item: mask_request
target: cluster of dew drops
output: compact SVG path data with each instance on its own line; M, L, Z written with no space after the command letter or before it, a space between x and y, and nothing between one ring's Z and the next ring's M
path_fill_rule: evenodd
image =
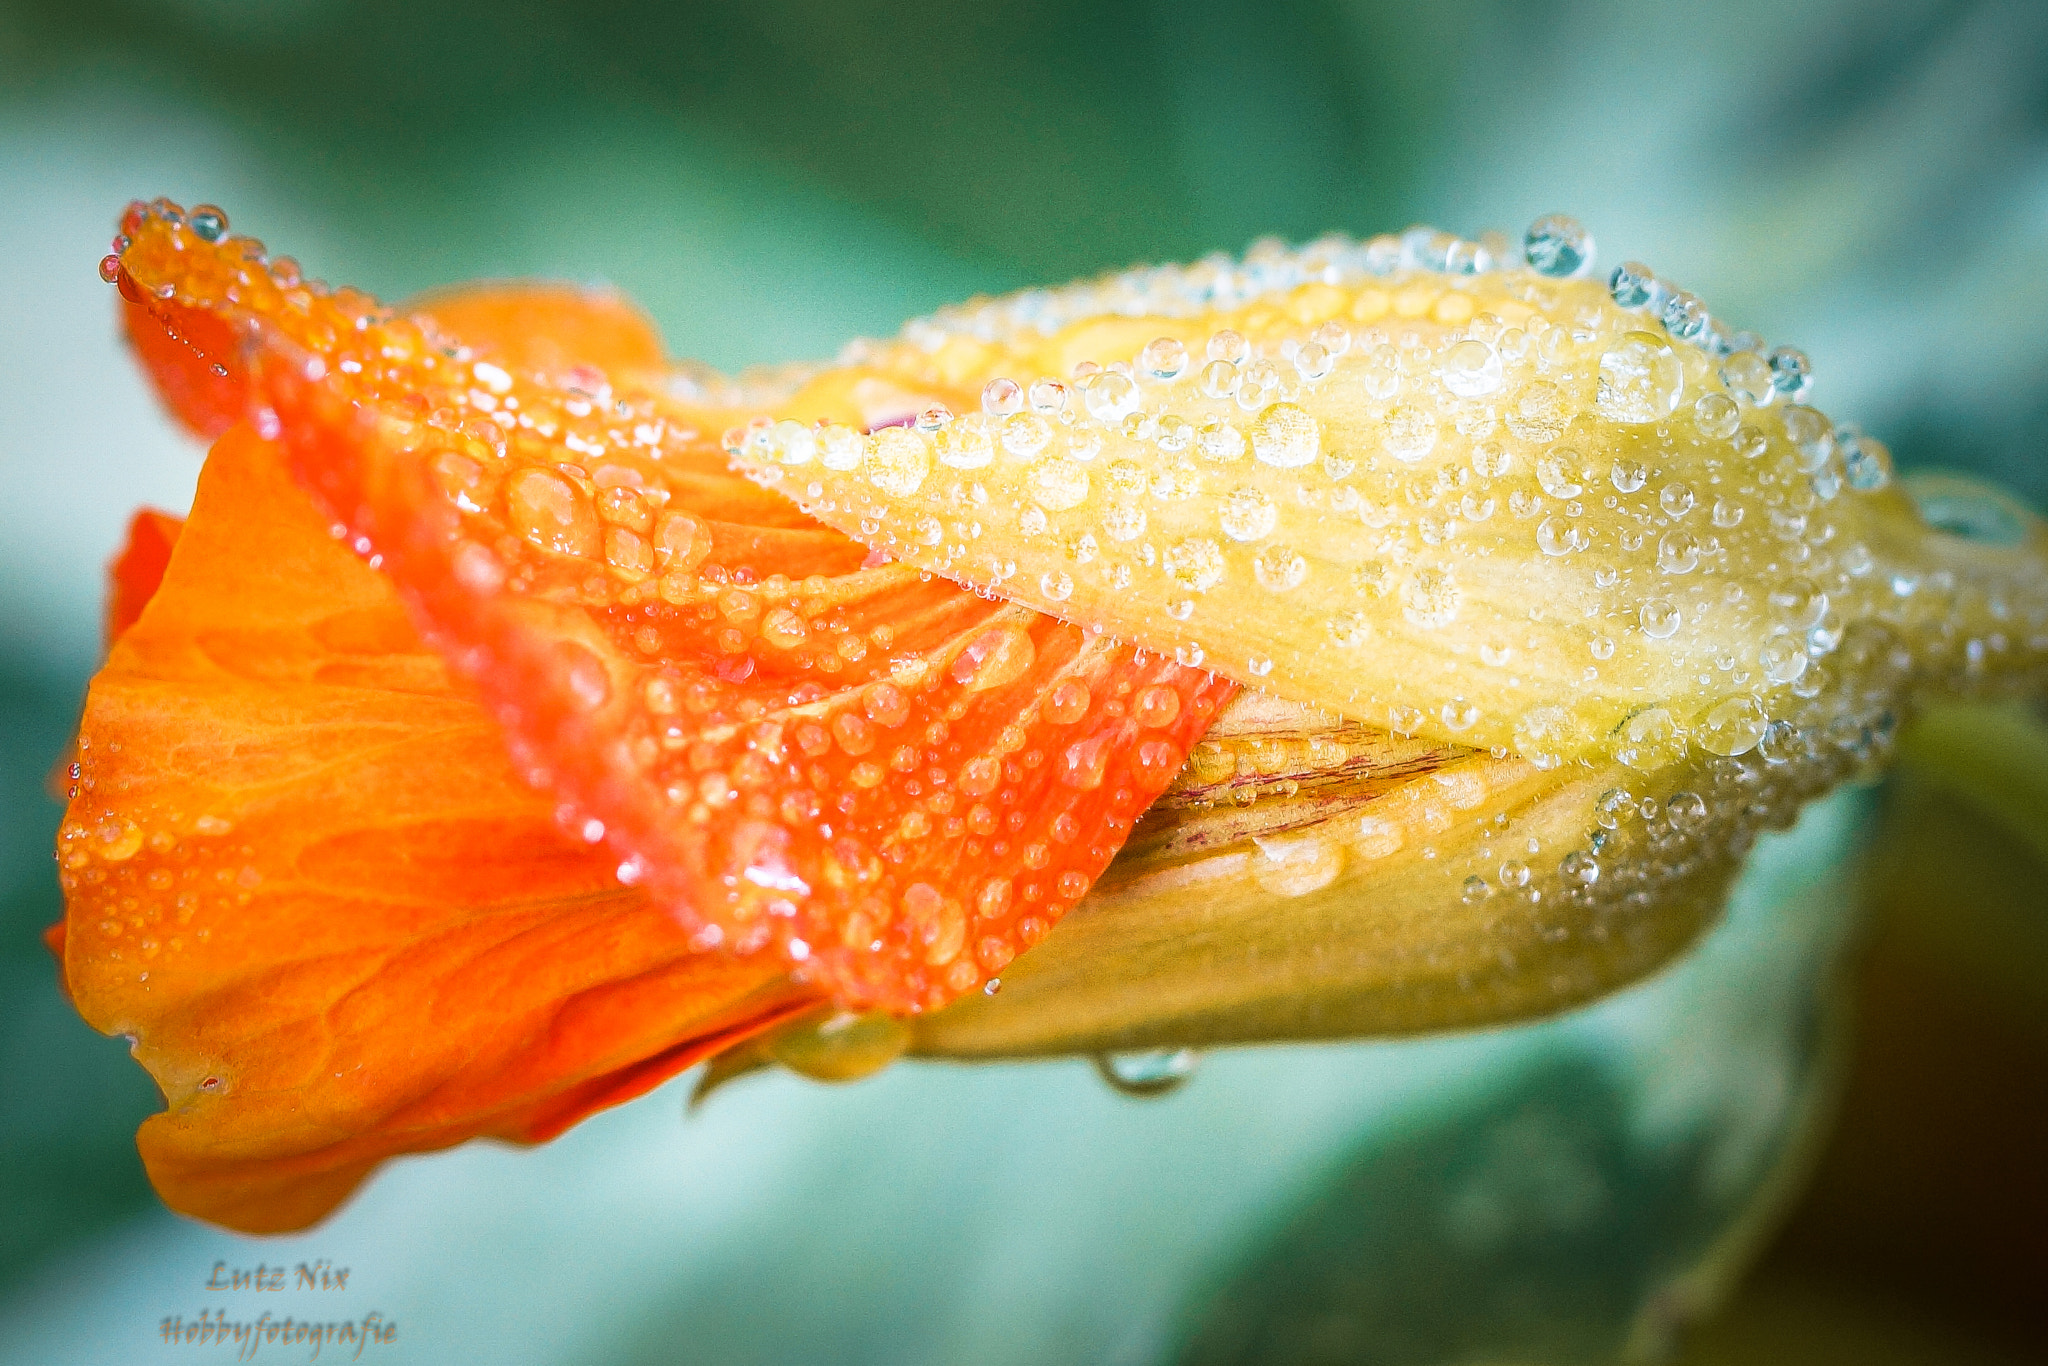
M1530 847L1465 876L1468 903L1503 894L1644 907L1710 865L1729 869L1760 830L1787 824L1806 800L1884 761L1905 705L1918 693L1978 691L1996 674L2014 688L2037 687L2048 655L2048 590L2036 567L2005 583L1889 558L1859 539L1844 545L1828 507L1846 494L1875 494L1894 483L1884 443L1809 406L1814 370L1805 353L1732 327L1695 295L1631 260L1606 275L1607 298L1642 324L1614 339L1539 318L1513 328L1447 291L1433 320L1448 325L1426 355L1396 329L1334 318L1264 344L1223 328L1198 349L1162 335L1127 360L1079 362L1068 377L990 378L974 415L932 404L898 427L874 432L764 420L726 434L732 453L787 493L805 465L858 475L882 497L861 513L864 538L903 536L880 509L917 491L936 464L969 473L1004 457L1029 463L1018 530L1036 537L1106 484L1113 493L1096 526L1066 534L1067 558L1080 564L1147 533L1144 495L1166 504L1192 496L1194 462L1251 459L1282 471L1319 462L1334 481L1351 473L1349 456L1322 448L1313 417L1296 405L1347 361L1368 395L1384 403L1427 374L1456 405L1505 401L1508 430L1539 441L1562 434L1572 410L1544 381L1505 393L1513 366L1562 361L1573 345L1602 340L1594 412L1613 423L1646 424L1684 416L1694 432L1752 470L1783 461L1791 497L1766 500L1781 543L1752 655L1714 658L1727 695L1691 723L1660 707L1630 717L1614 755L1639 776L1604 793L1586 839L1540 876ZM1581 281L1594 274L1594 241L1577 221L1553 214L1531 225L1517 250L1498 235L1472 241L1426 227L1361 241L1337 234L1297 247L1262 241L1243 256L1132 270L1071 286L970 302L909 323L896 342L854 342L841 362L889 365L962 339L997 345L1100 317L1180 317L1236 309L1310 285L1357 288L1403 274L1458 280L1527 269L1501 292L1536 300L1545 281ZM1250 568L1259 587L1281 594L1301 584L1309 565L1294 547L1269 539L1280 516L1270 496L1250 487L1214 500L1219 533L1140 551L1185 593L1167 608L1180 621L1230 569L1229 542L1258 546ZM1623 533L1667 582L1699 569L1748 512L1743 498L1703 495L1678 477L1651 491L1662 534ZM1591 545L1576 509L1598 493L1587 472L1555 452L1536 461L1536 482L1554 510L1520 490L1509 498L1545 557L1574 555ZM1354 589L1398 593L1404 617L1423 627L1456 618L1459 591L1449 571L1424 568L1396 587L1367 568ZM970 557L975 523L952 545L939 518L924 514L903 538L937 552L921 559L1002 592L1015 563ZM1384 453L1412 465L1436 447L1440 415L1397 404L1385 410ZM1672 639L1687 619L1684 602L1654 592L1635 605L1629 627L1653 642ZM1191 379L1202 397L1250 416L1191 424L1155 398ZM1160 462L1137 474L1113 461L1091 470L1106 432L1157 447ZM1622 455L1603 474L1617 496L1643 493L1651 471ZM1475 440L1471 460L1481 478L1506 473L1508 455L1497 443ZM1996 515L1964 508L1928 520L1969 538ZM1686 347L1704 356L1719 385L1692 383L1697 396L1684 410ZM1054 567L1032 588L1053 605L1073 594L1072 574ZM1466 490L1454 513L1477 523L1498 511L1483 490ZM1516 750L1548 766L1541 725L1516 726ZM1336 646L1369 644L1362 616L1328 623ZM1437 708L1445 730L1473 726L1477 710L1456 697ZM1390 706L1389 728L1409 734L1425 720L1415 706ZM1109 588L1130 587L1130 568L1109 556L1101 570ZM799 498L829 513L831 488L813 480ZM1368 528L1391 518L1339 488ZM1617 647L1605 634L1592 640L1588 677ZM1504 642L1481 647L1489 665L1512 653ZM1184 664L1205 662L1192 640L1175 652ZM1260 678L1273 661L1254 657L1240 668Z

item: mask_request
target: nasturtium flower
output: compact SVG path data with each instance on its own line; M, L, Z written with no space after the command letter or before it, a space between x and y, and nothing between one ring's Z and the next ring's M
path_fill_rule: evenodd
M1942 484L1911 501L1879 444L1807 407L1805 358L1730 330L1638 266L1595 284L1583 234L1555 219L1532 230L1525 267L1443 235L1323 242L964 305L820 367L734 381L666 359L650 326L616 297L540 286L479 286L396 308L311 282L209 209L133 205L106 262L138 354L171 409L214 443L187 523L145 513L116 569L109 660L89 692L59 856L68 914L54 936L73 1001L95 1027L128 1035L168 1100L138 1137L153 1180L172 1207L244 1230L294 1229L322 1217L385 1157L486 1136L534 1142L709 1057L714 1079L772 1060L820 1077L854 1077L902 1055L1005 1057L1405 1032L1527 1017L1591 998L1664 962L1712 918L1754 835L1883 757L1901 715L1929 694L2038 690L2048 671L2048 532L1987 492Z

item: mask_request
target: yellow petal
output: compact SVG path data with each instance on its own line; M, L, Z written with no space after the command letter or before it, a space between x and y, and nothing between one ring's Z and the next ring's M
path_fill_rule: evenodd
M765 426L735 432L735 457L822 519L914 564L1188 659L1265 690L1400 732L1515 752L1540 763L1611 757L1652 772L1697 753L1737 755L1835 681L1841 695L1959 689L2003 673L2039 684L2048 657L2048 586L2041 529L2022 515L2006 548L1932 531L1893 482L1884 450L1773 387L1762 355L1712 356L1589 281L1550 280L1524 269L1462 277L1416 271L1275 289L1238 303L1200 265L1093 282L1045 295L977 302L912 327L814 379L788 406L801 415L841 416L862 387L939 396L986 390L985 410L870 435L857 460L799 462ZM1827 656L1860 624L1877 644L1846 669Z

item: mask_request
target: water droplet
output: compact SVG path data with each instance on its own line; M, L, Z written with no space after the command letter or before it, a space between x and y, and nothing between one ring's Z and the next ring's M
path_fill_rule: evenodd
M1468 729L1477 722L1480 716L1480 709L1462 698L1452 698L1439 709L1439 718L1447 730L1461 732Z
M1525 233L1524 254L1530 265L1537 273L1554 278L1571 278L1590 270L1595 252L1594 239L1578 221L1565 215L1551 214L1537 219Z
M1674 519L1681 518L1689 512L1695 504L1695 494L1689 486L1681 482L1675 482L1664 487L1659 493L1659 505L1666 515Z
M1818 472L1826 466L1834 450L1833 427L1825 415L1812 408L1794 404L1784 410L1784 425L1786 436L1794 445L1800 468L1809 473Z
M1787 636L1768 641L1761 649L1759 659L1768 681L1778 684L1794 683L1806 669L1810 661L1806 650L1797 639Z
M1295 354L1293 363L1298 374L1303 380L1313 383L1326 377L1332 369L1334 361L1327 349L1316 343L1311 342L1301 346Z
M1576 450L1560 446L1545 454L1538 462L1537 470L1538 480L1545 493L1553 497L1566 500L1578 497L1583 493L1583 486L1579 481L1579 468L1582 458Z
M988 381L982 390L981 403L984 412L992 416L1006 416L1022 412L1024 405L1024 394L1021 386L1011 379L999 377Z
M1582 527L1563 517L1553 515L1545 518L1539 525L1536 532L1537 544L1543 553L1550 556L1562 556L1586 549L1590 543L1589 533Z
M819 430L816 440L819 461L825 468L840 472L852 471L859 467L865 451L865 441L860 433L845 425L833 424Z
M1384 418L1383 444L1388 454L1403 462L1412 463L1419 461L1435 447L1439 434L1438 418L1434 412L1418 405L1405 404L1389 409Z
M552 553L595 559L602 549L598 515L579 489L567 479L547 469L528 467L513 475L506 483L507 510L513 527L529 542Z
M1279 835L1253 837L1260 854L1252 864L1254 879L1263 889L1285 896L1305 895L1329 885L1343 869L1346 859L1343 846L1314 829Z
M1473 398L1492 393L1500 387L1502 380L1500 359L1492 347L1477 339L1469 339L1453 345L1446 354L1441 369L1442 382L1447 390L1460 397Z
M929 473L930 455L926 438L912 427L883 427L871 436L863 463L863 471L869 483L889 497L907 497L915 493Z
M1663 573L1676 575L1691 572L1698 564L1698 547L1696 539L1688 532L1674 530L1665 533L1658 542L1658 566Z
M1682 624L1682 613L1680 608L1668 598L1654 598L1643 603L1639 611L1639 619L1644 633L1655 639L1666 639L1675 634Z
M1637 713L1624 723L1615 753L1622 763L1640 772L1653 772L1683 759L1687 748L1686 732L1667 709L1653 708Z
M1432 629L1447 625L1456 618L1463 596L1449 569L1440 567L1424 567L1416 571L1403 586L1401 597L1404 617L1413 624Z
M1115 1053L1099 1053L1092 1055L1093 1064L1102 1080L1114 1090L1125 1095L1140 1098L1154 1098L1163 1096L1183 1086L1194 1073L1198 1064L1198 1054L1192 1049Z
M1057 602L1065 601L1071 597L1074 587L1074 581L1070 575L1061 571L1048 571L1040 576L1040 590L1043 596L1050 601Z
M1077 506L1087 499L1090 486L1089 474L1085 466L1062 456L1051 456L1036 463L1027 474L1025 482L1027 490L1036 501L1049 511L1064 511Z
M1627 494L1635 492L1642 488L1647 479L1647 471L1640 462L1624 457L1617 457L1610 471L1610 479L1613 486L1620 493Z
M1221 548L1215 540L1202 537L1190 537L1170 548L1163 557L1162 566L1172 581L1191 592L1205 592L1223 580L1226 562Z
M1255 557L1253 564L1255 579L1265 589L1276 592L1287 591L1297 586L1306 578L1308 567L1305 558L1286 545L1276 544L1262 548Z
M1701 396L1694 404L1694 420L1702 435L1714 440L1724 440L1734 435L1741 419L1738 405L1724 393L1709 393Z
M1730 757L1746 753L1756 745L1763 735L1768 718L1761 703L1751 696L1739 696L1726 699L1710 709L1693 735L1701 747L1714 754Z
M1055 415L1066 410L1069 394L1067 386L1056 379L1042 378L1033 382L1028 391L1027 398L1030 408L1039 414Z
M1696 342L1707 329L1709 316L1705 303L1695 295L1684 291L1675 291L1665 300L1660 317L1670 334L1681 340Z
M1601 356L1595 406L1602 415L1619 423L1640 424L1663 420L1675 410L1683 388L1683 371L1677 356L1670 346L1651 334L1633 331Z
M1539 444L1554 441L1565 434L1573 417L1573 407L1565 392L1552 381L1537 379L1524 384L1516 393L1505 414L1505 422L1510 432L1519 439Z
M1601 868L1597 859L1589 851L1575 850L1565 856L1560 865L1560 872L1567 880L1588 886L1597 882L1601 875Z
M1877 491L1889 485L1892 473L1892 463L1889 449L1881 442L1860 433L1845 437L1838 434L1838 448L1841 452L1845 477L1850 487L1861 492Z
M1925 523L1935 531L1990 546L2015 547L2025 544L2032 515L2000 490L1962 476L1942 474L1924 474L1903 480L1903 487ZM1898 596L1908 596L1914 590L1909 588Z
M1775 765L1791 762L1800 757L1803 751L1803 738L1799 728L1790 721L1779 719L1769 723L1758 743L1757 752L1768 763Z
M981 418L971 418L952 424L937 434L934 444L940 463L951 468L967 470L985 467L993 461L994 444Z
M1648 267L1638 262L1629 261L1619 265L1610 277L1610 295L1619 306L1630 309L1640 308L1650 303L1656 288L1655 277Z
M1466 904L1477 904L1486 900L1493 894L1493 890L1483 877L1474 875L1466 878L1462 884L1461 897Z
M1666 817L1674 829L1684 831L1696 828L1705 822L1709 813L1707 804L1697 793L1683 790L1673 793L1663 807Z
M1252 425L1251 440L1255 457L1265 464L1281 468L1295 468L1315 462L1320 452L1320 429L1315 419L1300 406L1290 403L1276 403L1266 408Z
M1526 886L1530 879L1530 871L1526 863L1516 860L1508 860L1501 864L1498 873L1502 886L1512 889L1518 889Z
M1102 422L1119 422L1136 410L1140 397L1137 385L1129 377L1113 371L1108 371L1090 378L1084 390L1084 406L1091 415Z
M1206 344L1205 355L1211 361L1220 361L1234 366L1242 364L1250 354L1249 342L1239 333L1228 328L1214 333Z
M190 210L187 221L193 232L203 240L210 243L219 241L228 231L228 220L226 214L218 208L210 205L202 205Z
M1147 344L1139 354L1138 363L1141 370L1152 378L1162 381L1176 380L1187 369L1189 358L1186 348L1179 340L1171 337L1160 337Z
M1805 354L1793 347L1778 347L1771 353L1768 361L1773 389L1779 394L1797 400L1810 391L1812 384L1812 366Z
M1734 398L1755 407L1768 405L1775 396L1770 367L1764 358L1753 351L1738 351L1723 362L1720 368L1721 377Z
M1231 539L1242 542L1259 540L1270 534L1276 524L1278 511L1270 497L1256 487L1241 487L1226 496L1219 512L1221 528Z

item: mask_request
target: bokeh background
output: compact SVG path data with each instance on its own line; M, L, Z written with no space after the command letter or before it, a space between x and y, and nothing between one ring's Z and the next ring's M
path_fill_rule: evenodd
M1428 221L1469 235L1568 210L1594 230L1604 265L1641 257L1734 321L1814 356L1820 405L1889 441L1903 466L1961 466L2048 503L2048 6L1963 0L1744 0L1723 4L1157 0L1151 4L589 0L0 0L0 1356L49 1323L126 1322L80 1360L158 1360L134 1330L198 1297L173 1288L216 1246L156 1207L132 1153L132 1127L157 1101L143 1073L68 1013L34 933L60 912L49 852L58 810L43 789L97 657L101 567L137 503L183 509L200 454L162 419L125 359L95 266L121 205L136 195L211 202L316 273L394 298L451 280L536 275L615 283L654 313L675 352L726 367L816 357L958 297L1337 228L1363 234ZM2024 1361L2048 1353L2048 797L2020 783L1996 810L1972 804L1953 765L1927 746L1882 796L1886 832L1860 960L1857 1057L1818 1173L1730 1312L1687 1347L1699 1360ZM548 1202L495 1206L492 1157L446 1169L442 1229L529 1247L530 1297L561 1297L563 1322L657 1312L665 1274L588 1281L572 1225L549 1221ZM457 1343L420 1360L605 1360L616 1335L518 1353L462 1315L496 1312L460 1296L435 1302ZM604 1131L649 1163L684 1160L670 1091ZM889 1092L866 1100L755 1115L845 1126L846 1143L886 1142ZM890 1358L891 1326L867 1322L790 1359ZM552 1161L565 1203L614 1150L580 1137ZM1287 1360L1419 1360L1329 1341ZM1055 1275L1063 1250L1027 1241L1010 1275ZM629 1359L693 1360L690 1322ZM724 1301L740 1316L762 1291L734 1263ZM780 1208L761 1237L804 1240L803 1210ZM416 1255L377 1274L432 1279L433 1247ZM848 1325L861 1318L859 1284L839 1281ZM1167 1349L1147 1337L1117 1348L1136 1361ZM1108 1339L1076 1326L1067 1360ZM1231 1224L1250 1247L1264 1225L1250 1212ZM1278 1252L1270 1276L1304 1279Z

